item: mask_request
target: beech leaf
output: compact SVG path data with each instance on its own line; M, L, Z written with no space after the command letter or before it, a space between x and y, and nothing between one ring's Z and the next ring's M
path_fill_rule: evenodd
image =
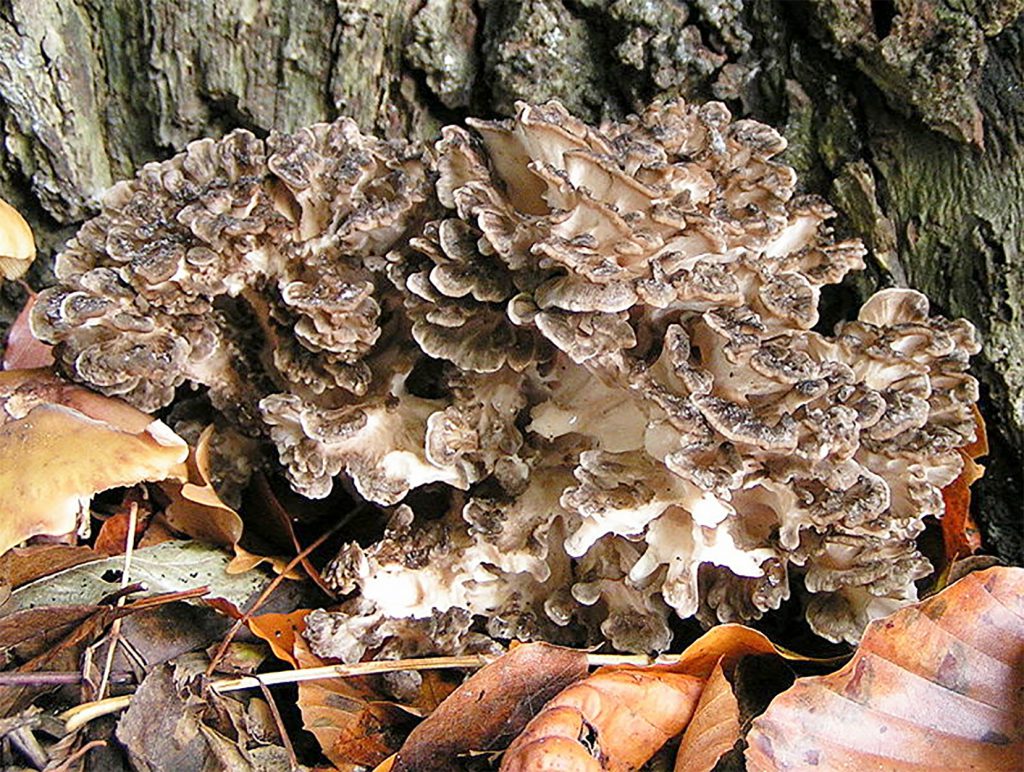
M981 548L981 533L970 512L970 487L984 475L984 467L978 464L975 459L987 455L989 451L985 425L982 417L976 406L973 407L976 429L975 441L957 450L963 459L963 468L959 476L942 490L944 506L944 514L941 522L946 560L950 562L974 553Z
M567 686L587 674L587 652L540 643L531 643L516 647L466 680L425 720L415 728L398 753L393 768L397 772L428 772L432 770L449 770L458 756L469 752L500 749L519 732L543 705Z
M342 772L353 772L379 764L397 749L415 717L408 711L378 694L368 678L356 677L352 678L331 678L301 682L298 687L298 706L301 712L304 728L315 736L325 756ZM326 663L310 651L304 639L296 637L293 654L302 667L316 667Z
M209 447L214 428L212 423L201 433L194 450L190 451L187 461L187 479L182 482L168 482L163 486L171 501L165 511L166 520L174 529L197 539L224 546L235 546L241 537L243 528L241 517L230 507L222 501L212 485L210 472Z
M639 769L668 740L683 730L692 716L704 685L703 678L651 668L616 667L603 669L565 690L547 704L510 746L503 759L500 772L526 772L539 769L551 769L556 760L568 769L620 772Z
M1024 569L998 567L970 574L936 595L870 624L855 655L847 665L831 675L798 679L792 688L777 697L754 723L748 736L747 763L749 771L815 767L830 770L928 770L949 765L953 758L957 769L1015 769L1024 757L1024 731L1020 719L1020 697L1024 682Z
M720 661L715 667L705 686L692 718L684 733L676 759L675 772L705 772L713 769L723 755L732 749L741 736L739 705Z

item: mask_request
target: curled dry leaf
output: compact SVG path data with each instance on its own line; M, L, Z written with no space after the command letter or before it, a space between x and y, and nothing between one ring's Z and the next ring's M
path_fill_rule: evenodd
M748 736L747 763L750 772L808 768L835 770L931 770L954 762L957 769L997 770L1018 768L1024 753L1024 731L1020 719L1020 699L1024 673L1020 666L1024 648L1024 569L998 567L970 574L940 593L870 625L851 663L831 675L802 679L773 701L765 713L755 720Z
M301 712L304 728L315 736L324 754L340 772L353 772L377 765L394 753L416 717L407 710L378 694L368 678L328 678L299 683L297 704ZM294 655L301 667L316 667L326 663L311 652L300 636L295 642Z
M294 654L295 643L305 627L305 618L310 609L301 609L288 614L276 613L269 613L251 617L247 621L247 625L251 632L266 642L276 657L296 667L300 666Z
M13 589L38 579L74 566L93 561L99 557L91 547L54 544L39 544L23 548L15 548L0 556L0 582Z
M394 772L431 772L451 769L457 757L468 752L500 749L521 730L545 702L587 674L587 652L539 643L520 645L476 673L452 693L429 717L416 727L402 746L393 764Z
M4 200L0 198L0 278L11 280L23 275L33 260L36 252L34 239L31 229L20 213Z
M712 770L723 755L732 749L741 736L739 705L720 662L716 666L705 686L690 722L686 729L676 759L675 772L704 772Z
M187 445L163 423L118 400L102 396L64 382L45 370L17 370L0 373L0 553L37 534L58 535L74 531L93 494L110 488L184 475L183 463L188 453Z
M975 441L957 450L963 459L963 468L957 478L942 490L944 509L942 528L946 559L951 562L958 558L973 554L981 547L981 537L980 532L970 513L970 486L984 475L984 467L975 462L977 458L988 455L989 450L985 422L975 405L973 409L976 427Z
M591 772L622 772L639 769L665 742L679 733L689 722L704 686L704 678L649 668L607 668L565 690L546 705L509 748L504 757L500 772L529 772L534 770L561 769Z
M194 450L189 453L187 463L187 479L181 482L169 482L163 487L171 500L165 512L168 523L175 529L197 539L224 546L235 546L241 537L243 526L241 518L233 509L223 502L212 485L210 470L209 447L214 428L211 423L201 434Z
M788 660L811 661L807 658L777 647L761 633L739 624L724 624L711 629L689 647L670 664L647 667L626 666L606 667L562 692L544 707L506 752L501 772L542 769L591 770L628 770L640 768L670 739L687 727L716 672L731 670L745 655L774 654ZM725 707L712 693L703 722L711 724L726 723ZM713 747L704 750L710 758Z

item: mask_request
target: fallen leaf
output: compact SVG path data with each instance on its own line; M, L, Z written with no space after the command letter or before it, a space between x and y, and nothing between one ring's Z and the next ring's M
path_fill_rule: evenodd
M823 662L794 653L775 645L763 634L739 624L724 624L713 628L692 644L671 663L644 667L634 666L606 667L567 689L549 702L508 749L501 767L503 772L549 768L545 764L565 764L565 770L629 770L641 767L671 738L683 731L693 714L706 683L718 667L728 672L743 658L751 655L772 654L790 661Z
M704 686L704 678L653 668L614 667L601 669L590 677L567 688L548 703L509 747L502 760L501 772L526 772L543 769L557 769L617 772L639 769L671 738L680 733L690 720Z
M33 615L47 625L46 617L50 617L50 623L60 621L67 632L49 644L33 657L16 668L16 672L26 674L49 670L66 671L78 670L84 650L101 636L111 623L143 611L176 603L188 593L170 593L131 602L122 606L93 606L92 611L78 621L74 621L82 609L66 609L67 614L62 617L55 613L56 609L47 608L8 617L2 620L10 626L20 621L26 626ZM20 686L0 689L0 715L9 715L26 707L38 694L51 690L51 686Z
M159 770L199 770L216 768L214 752L203 735L199 715L201 701L181 694L174 678L174 665L167 664L156 667L148 674L135 692L127 709L118 721L116 735L127 751L133 769L155 772Z
M74 566L101 558L91 547L54 544L38 544L22 548L15 548L0 556L0 580L11 587L16 588L35 580Z
M2 366L3 370L42 368L51 366L54 362L51 345L46 344L34 337L29 326L29 317L38 295L25 285L28 292L26 302L9 329L5 346Z
M25 220L17 210L4 200L0 198L0 279L16 279L25 273L35 256L36 251L34 237L30 228Z
M30 659L18 666L15 670L21 673L31 673L44 670L57 670L66 671L78 669L81 656L86 647L94 642L114 619L133 612L130 608L98 607L93 606L91 612L79 617L84 610L78 608L33 610L44 617L25 615L13 615L4 619L11 624L23 623L27 631L32 621L39 621L41 634L46 636L47 645L40 650L35 646L22 652L37 651ZM26 707L37 695L50 691L53 687L22 686L0 689L0 715L10 715Z
M54 606L36 609L27 609L6 615L0 619L0 652L6 662L13 658L24 661L32 659L64 638L71 630L80 625L88 618L102 609L95 605L74 605L70 606Z
M243 523L237 512L222 501L211 483L209 447L214 428L212 424L205 428L187 459L187 479L182 482L168 482L163 487L171 500L165 510L165 518L172 528L193 538L224 546L235 546L242 535Z
M430 670L420 674L421 680L416 697L409 702L409 706L420 711L424 714L430 716L461 684L461 678L457 679L452 675L452 671Z
M723 756L734 748L741 735L739 706L731 685L726 677L720 661L715 667L705 686L690 722L685 731L677 754L675 768L676 772L703 772L712 770Z
M305 617L310 613L310 609L303 609L287 614L271 613L250 617L248 624L249 629L257 636L268 643L275 656L295 667L300 667L299 662L293 654L296 642L305 628Z
M415 728L401 748L394 762L394 772L426 772L451 769L454 758L471 751L498 750L505 746L550 699L587 674L587 652L541 643L520 645L470 677L424 721Z
M104 520L94 541L93 549L101 555L110 556L124 554L128 541L128 533L133 517L131 510L135 508L135 531L131 539L133 546L138 544L140 537L146 530L152 514L152 504L141 495L138 489L130 489L115 512Z
M187 455L187 445L161 422L123 403L66 383L44 370L16 370L0 372L0 553L35 535L62 535L75 530L93 494L107 489L184 474L182 465Z
M228 573L235 574L245 573L265 564L277 574L284 574L285 578L293 580L301 580L303 575L294 568L288 569L288 564L292 561L288 558L277 556L270 556L254 554L237 544L233 548L235 554L227 568Z
M189 541L171 541L135 551L132 559L131 580L145 583L150 593L174 592L208 585L210 597L223 597L237 606L244 606L247 600L265 586L268 580L264 574L256 572L243 575L230 575L225 571L230 558L222 551L202 543ZM15 589L7 607L13 610L26 608L95 603L119 586L124 560L121 555L78 565Z
M984 467L976 463L975 459L988 454L989 450L985 425L977 406L972 406L976 426L975 441L959 449L963 462L963 468L958 478L942 490L944 505L944 514L941 521L945 555L947 562L971 555L981 548L981 534L970 512L970 486L984 475Z
M367 678L326 678L321 680L301 682L298 687L298 706L301 712L304 728L315 736L324 754L340 772L353 772L377 765L396 751L416 719L410 712L378 695ZM293 654L302 667L315 667L325 664L323 660L313 655L303 638L297 637Z
M1024 684L1024 569L998 567L970 574L936 595L870 624L854 657L845 667L831 675L798 679L793 687L775 699L764 714L755 720L748 736L747 764L750 771L814 767L831 770L879 769L922 770L948 766L953 759L957 769L1015 769L1024 755L1024 728L1020 720L1020 698Z

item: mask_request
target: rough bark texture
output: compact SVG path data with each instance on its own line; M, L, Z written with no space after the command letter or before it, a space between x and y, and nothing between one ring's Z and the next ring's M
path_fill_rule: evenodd
M443 122L510 113L516 99L539 101L554 97L587 119L620 116L657 97L721 98L736 112L782 127L792 143L785 159L796 167L806 190L828 194L844 213L843 227L864 237L874 254L869 274L832 294L833 319L854 297L879 286L908 284L924 290L942 313L966 316L980 326L986 345L977 362L993 449L976 501L989 548L1020 563L1024 448L1024 16L1024 0L812 0L315 0L0 0L0 194L28 214L48 255L91 213L97 193L149 160L168 156L192 139L244 126L261 133L351 114L365 129L431 139ZM0 319L9 320L20 300L16 286L0 291ZM30 277L35 284L47 281L46 260L39 260Z

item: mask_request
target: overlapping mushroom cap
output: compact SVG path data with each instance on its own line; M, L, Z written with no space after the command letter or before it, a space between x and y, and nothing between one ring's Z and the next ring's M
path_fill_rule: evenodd
M942 515L941 489L960 473L958 448L971 441L976 384L965 370L978 345L970 324L929 317L927 299L912 290L885 290L831 336L816 332L820 289L862 266L863 246L831 236L831 209L820 199L794 196L794 171L772 159L786 144L774 130L752 121L733 121L723 105L655 104L640 116L597 128L580 123L557 104L521 106L514 119L445 128L434 157L436 199L430 199L423 163L403 147L363 137L346 121L260 142L243 134L201 145L119 187L57 265L63 284L44 296L35 322L72 375L151 408L167 403L179 383L204 383L217 403L259 406L234 415L274 441L296 491L320 497L341 477L376 505L398 506L413 488L430 484L448 492L442 516L401 505L400 523L371 547L348 546L328 573L341 589L360 593L343 612L310 621L310 634L324 653L358 659L368 651L400 653L403 630L417 648L458 649L478 630L495 637L606 637L621 649L660 650L670 645L669 614L711 621L755 619L801 588L811 625L826 638L855 640L868 619L914 597L914 581L931 569L914 544L925 517ZM147 367L158 371L155 389L138 377Z

